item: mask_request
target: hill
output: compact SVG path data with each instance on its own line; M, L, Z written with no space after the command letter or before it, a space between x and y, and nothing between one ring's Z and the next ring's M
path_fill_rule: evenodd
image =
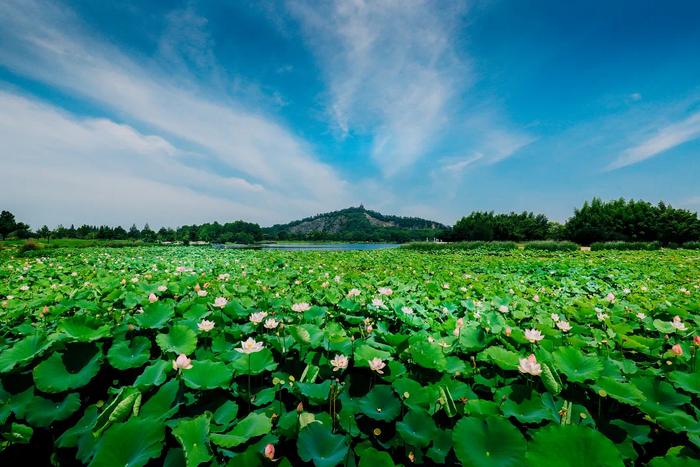
M279 224L263 229L264 237L271 240L329 240L352 241L379 241L402 242L431 238L441 235L447 227L437 222L415 217L405 217L382 214L359 206L332 212L320 214L285 224Z

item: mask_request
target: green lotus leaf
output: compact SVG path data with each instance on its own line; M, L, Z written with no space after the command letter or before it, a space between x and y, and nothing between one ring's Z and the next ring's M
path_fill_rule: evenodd
M58 326L59 330L74 340L80 342L91 342L109 336L111 329L110 325L104 324L96 319L83 316L73 316L75 317L64 319Z
M468 351L473 352L481 350L487 345L486 336L482 327L480 326L466 326L460 330L458 342L461 347Z
M135 314L134 319L141 328L152 328L159 329L165 326L172 318L174 316L175 308L173 303L169 301L158 301L156 302L147 304L143 306L143 312Z
M694 394L700 394L700 372L691 373L687 373L679 371L674 371L669 374L669 380L677 387Z
M145 465L152 459L160 457L165 436L165 425L159 420L155 418L149 418L133 417L126 422L115 424L105 431L95 447L95 456L90 464L91 467L132 466L136 467Z
M372 447L368 447L361 452L358 467L394 467L395 465L391 457L387 452L379 451Z
M410 410L401 421L396 423L396 430L401 437L408 445L422 448L429 445L437 429L437 427L432 417L427 412L420 410Z
M410 339L410 343L408 351L415 363L425 368L434 369L440 371L445 370L447 361L442 348L437 343L431 343L427 340L427 336L421 334L415 336Z
M3 429L2 435L3 439L7 441L10 445L15 444L28 444L32 438L34 430L30 427L26 425L13 422L10 426L9 431L4 431Z
M331 427L324 424L316 423L312 423L300 431L297 440L297 448L299 456L304 462L312 462L317 467L333 467L343 462L348 451L348 446L344 436L331 433Z
M563 467L623 467L623 463L619 453L613 442L596 430L580 425L551 425L535 432L528 447L527 458L527 465L534 467L538 467L546 465L555 465Z
M84 435L91 437L91 431L98 417L98 409L94 404L86 409L82 417L78 420L74 426L68 429L56 440L56 446L64 448L77 447Z
M609 377L602 377L598 379L597 384L593 386L601 396L605 395L624 403L637 407L640 405L645 398L644 393L631 383L624 383L613 379Z
M140 367L148 361L150 356L151 342L146 336L138 336L130 341L122 340L115 343L109 349L107 356L109 362L115 369L123 370Z
M486 349L480 353L478 359L481 360L488 360L493 362L500 368L506 370L515 370L518 368L520 356L517 354L501 347L494 346Z
M169 418L169 413L177 410L177 405L173 406L176 400L180 385L177 380L171 380L161 386L156 393L147 400L142 406L139 414L144 417L165 418Z
M564 346L555 351L553 355L554 360L557 366L556 368L567 376L568 380L572 382L583 382L587 380L594 380L599 377L603 369L603 364L597 356L593 355L586 355L576 348L571 346Z
M65 420L80 408L81 403L79 393L70 393L61 402L56 402L36 395L29 403L26 408L26 420L32 425L38 427L47 427L56 421Z
M10 371L16 367L21 367L28 363L36 357L41 355L50 347L51 343L43 334L37 334L28 336L17 342L11 347L0 352L0 373L5 373Z
M215 411L213 415L213 422L224 427L228 427L235 419L238 412L238 406L236 402L232 401L226 401Z
M466 465L491 466L505 467L522 465L527 447L525 440L522 435L507 419L490 416L483 419L472 417L462 418L454 427L452 437L455 453L462 464Z
M385 361L390 359L391 355L389 352L382 350L378 349L367 344L361 344L355 349L354 356L354 365L357 366L368 367L368 361L369 361L375 358L379 358Z
M206 360L194 360L192 363L192 368L187 370L183 370L182 378L186 385L193 389L204 389L227 388L230 384L232 377L232 371L225 363Z
M552 395L548 393L540 393L529 390L522 386L512 386L501 391L497 392L498 397L504 399L501 405L501 412L507 417L513 417L522 423L539 423L545 420L556 422L560 421L559 411L553 402Z
M266 371L272 371L277 368L277 364L274 360L272 352L267 348L263 348L262 350L249 354L237 353L231 363L231 368L235 370L237 374L244 375L256 375Z
M195 350L197 342L197 337L196 332L184 325L176 325L171 328L167 334L158 334L156 337L156 342L164 353L173 352L177 354L190 354Z
M163 384L167 378L168 373L173 372L172 362L163 360L156 360L150 365L146 367L143 371L136 379L133 386L144 388L150 386L157 386Z
M645 400L641 403L640 407L642 411L653 416L665 415L679 407L690 402L691 398L684 394L677 391L671 384L653 377L635 377L630 381L645 395Z
M432 386L425 386L412 379L405 377L395 379L391 385L407 407L429 410L433 406L440 396L439 390Z
M232 430L224 434L211 434L210 438L213 443L224 448L231 448L247 442L249 439L267 434L271 431L272 427L271 421L267 416L253 412L237 423Z
M393 420L399 415L401 403L394 395L389 385L376 385L373 389L362 398L359 403L359 409L365 415L373 419L387 422Z
M209 427L210 421L208 415L201 415L195 418L179 420L172 430L173 434L183 448L187 467L195 467L204 462L208 462L213 458L209 443Z
M453 445L452 438L452 430L437 430L434 434L432 445L428 450L426 454L428 458L429 458L438 464L445 464L445 459L452 449Z
M92 354L88 353L79 356L81 360L90 359L73 372L66 368L65 360L74 360L69 358L78 352L54 353L45 360L38 364L33 370L33 378L37 388L42 391L48 393L58 393L78 388L85 385L96 376L99 371L102 361L102 354L100 348L92 348ZM71 366L79 366L81 362L78 363Z
M322 404L328 401L331 383L330 379L318 384L306 383L296 383L296 386L303 395L307 397L310 403L315 404Z

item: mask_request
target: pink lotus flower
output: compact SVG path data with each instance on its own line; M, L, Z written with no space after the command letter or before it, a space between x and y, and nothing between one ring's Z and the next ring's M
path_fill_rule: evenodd
M504 305L500 305L498 309L500 313L508 313L509 310L508 306Z
M182 266L178 266L176 269L177 272L185 272L186 268Z
M257 342L250 336L246 341L242 341L240 348L235 348L235 350L241 353L248 354L259 352L263 349L263 342Z
M342 355L336 355L334 359L330 361L330 362L333 367L333 372L338 371L346 369L348 365L349 361L348 357L345 356L341 354Z
M532 343L535 343L543 339L544 337L539 330L533 329L527 329L529 330L525 330L524 334L526 339Z
M410 307L406 306L403 306L401 309L402 312L407 315L412 315L414 314L414 310Z
M542 371L541 366L537 361L535 355L531 354L528 358L524 358L519 360L519 364L518 369L521 373L526 374L530 374L534 376L540 375Z
M555 322L558 322L559 320L559 315L555 313L553 313L550 315L551 319Z
M214 302L213 306L219 308L224 308L228 303L227 299L223 297L217 297L214 301Z
M177 358L172 361L173 369L176 370L186 370L192 368L192 361L184 354L179 354Z
M674 355L679 356L683 355L683 350L680 344L676 344L672 346L671 350Z
M385 308L385 304L384 304L383 300L379 299L380 298L376 298L372 300L372 304L374 307L381 308Z
M671 322L671 326L675 328L676 330L683 331L687 330L687 329L684 323L682 323L681 319L679 316L675 316Z
M346 296L350 298L358 296L362 293L361 292L359 289L355 288L354 288L350 290L349 290Z
M269 459L271 461L275 461L278 460L274 458L275 454L275 448L273 444L268 444L265 446L264 453L264 457Z
M533 295L532 299L534 300L532 301L539 302L540 300L540 298L538 294L534 294L536 295Z
M154 303L154 302L158 301L158 297L153 293L151 293L148 298L148 299L150 303Z
M393 290L390 288L386 287L382 287L378 289L378 293L381 295L389 296L393 294Z
M570 324L566 321L558 321L556 324L556 325L561 331L566 332L570 331L572 328Z
M167 287L163 285L162 285L158 287L158 291L161 292L165 292L167 289Z
M197 326L200 331L207 332L211 331L215 326L215 324L213 321L205 320L200 321Z
M276 329L279 323L276 319L272 318L270 318L266 320L264 324L264 327L268 329Z
M205 290L201 289L197 291L197 295L200 297L206 297L208 294L209 293Z
M368 361L368 362L370 369L378 373L379 374L384 374L383 369L386 365L384 361L379 358L373 358L373 359Z
M605 298L608 302L613 303L615 302L615 295L611 292L607 294L606 298Z
M267 315L267 312L263 311L259 311L261 312L252 313L249 318L249 320L254 324L260 324Z
M291 306L292 310L296 312L303 312L307 311L311 308L310 304L303 302L301 303L296 303Z

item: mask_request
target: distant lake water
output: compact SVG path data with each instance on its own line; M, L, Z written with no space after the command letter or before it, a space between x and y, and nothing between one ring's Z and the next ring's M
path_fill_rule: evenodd
M311 243L307 244L299 243L278 243L274 244L262 244L251 247L232 245L212 245L216 248L229 249L257 249L274 250L297 251L360 251L396 248L400 246L399 244L387 243Z

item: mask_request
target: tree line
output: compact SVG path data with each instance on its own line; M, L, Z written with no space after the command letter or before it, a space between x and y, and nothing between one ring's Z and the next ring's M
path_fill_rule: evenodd
M492 212L476 211L460 219L453 227L435 230L386 228L365 232L359 228L352 230L352 222L348 223L347 230L339 232L307 232L303 239L314 240L392 241L401 242L436 237L450 241L512 241L567 240L586 245L596 242L627 241L657 242L666 245L700 240L700 220L697 213L673 207L662 202L655 205L645 201L619 199L610 201L595 198L586 202L563 224L549 220L545 215L530 212L499 214ZM217 222L198 225L184 225L176 229L164 227L155 232L147 224L141 229L133 225L127 230L120 226L59 226L54 229L44 226L33 232L28 225L17 221L12 213L3 210L0 214L0 240L10 237L23 239L35 237L48 239L55 238L126 240L149 242L188 242L201 241L219 243L252 243L266 239L281 240L289 238L283 233L261 228L258 224L240 221L221 224Z

